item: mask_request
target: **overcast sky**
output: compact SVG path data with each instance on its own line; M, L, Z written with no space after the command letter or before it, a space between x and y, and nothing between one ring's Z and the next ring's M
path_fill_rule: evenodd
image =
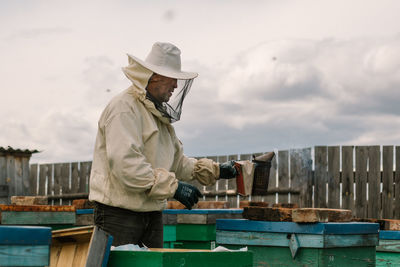
M130 85L120 68L127 65L127 52L144 60L156 40L174 43L182 50L183 69L200 73L184 103L181 120L173 124L188 156L200 156L238 154L323 145L400 145L400 1L394 0L339 0L325 1L319 0L227 1L25 1L1 0L0 5L0 115L0 146L7 147L37 149L43 151L32 157L31 162L62 162L91 160L99 115L112 97Z

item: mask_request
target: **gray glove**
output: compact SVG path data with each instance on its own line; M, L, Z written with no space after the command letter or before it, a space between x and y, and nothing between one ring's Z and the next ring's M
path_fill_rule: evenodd
M187 209L191 210L192 206L196 203L198 202L198 198L203 196L200 192L196 187L186 183L179 181L178 183L178 187L174 195L174 198L186 206Z
M225 179L236 178L237 174L237 171L235 167L234 168L235 161L231 160L220 164L219 166L220 170L220 174L219 178Z

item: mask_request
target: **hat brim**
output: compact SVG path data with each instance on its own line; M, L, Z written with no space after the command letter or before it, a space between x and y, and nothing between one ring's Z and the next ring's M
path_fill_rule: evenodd
M136 57L129 54L127 54L130 60L132 60L136 62L142 66L157 74L171 78L187 80L196 78L198 75L198 73L192 72L185 72L181 71L179 72L172 70L166 69L166 68L151 64L144 61Z

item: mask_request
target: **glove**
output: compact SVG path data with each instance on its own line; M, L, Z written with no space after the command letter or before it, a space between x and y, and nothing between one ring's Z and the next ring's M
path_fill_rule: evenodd
M196 187L186 183L178 181L178 187L174 195L174 198L186 206L187 209L191 210L192 206L196 203L198 202L198 198L203 196L200 192Z
M236 178L237 174L237 171L233 164L236 163L232 160L220 164L219 166L220 170L220 174L219 178L225 179Z

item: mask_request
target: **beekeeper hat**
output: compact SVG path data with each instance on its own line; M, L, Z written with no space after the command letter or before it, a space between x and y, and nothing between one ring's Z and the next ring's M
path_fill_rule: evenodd
M129 59L129 64L136 62L146 68L160 75L172 78L179 79L187 80L196 78L199 74L192 72L185 72L181 70L181 60L180 56L181 52L174 44L168 43L157 42L153 44L152 48L145 61L143 61L136 57L129 54L127 54Z

